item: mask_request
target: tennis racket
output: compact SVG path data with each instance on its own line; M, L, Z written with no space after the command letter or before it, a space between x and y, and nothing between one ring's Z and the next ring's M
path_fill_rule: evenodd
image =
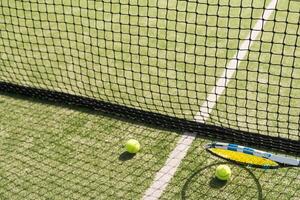
M261 168L274 168L291 166L294 167L300 167L300 160L294 158L281 155L277 155L267 152L235 144L224 143L218 142L213 142L213 143L206 145L206 149L211 153L219 157L235 162L239 164L243 164Z

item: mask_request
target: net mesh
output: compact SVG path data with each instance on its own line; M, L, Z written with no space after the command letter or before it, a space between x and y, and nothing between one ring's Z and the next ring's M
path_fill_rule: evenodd
M0 8L0 91L15 92L43 99L107 110L116 114L168 127L174 127L186 131L200 132L204 135L242 142L246 142L270 148L274 148L299 154L300 72L300 44L299 35L300 3L296 1L245 1L235 0L187 1L171 0L167 1L125 0L99 1L83 0L21 1L1 0Z

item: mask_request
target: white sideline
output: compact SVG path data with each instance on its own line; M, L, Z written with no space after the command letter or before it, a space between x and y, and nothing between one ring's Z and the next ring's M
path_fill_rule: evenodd
M267 21L271 15L277 4L277 0L272 0L267 7L264 12L261 18L256 23L252 30L240 46L238 51L232 59L228 64L222 75L218 80L215 86L209 94L205 102L201 105L200 110L195 116L194 120L198 122L205 122L208 118L219 97L222 95L230 80L234 74L240 63L246 55L251 46L255 40L262 30L264 25ZM181 162L181 161L185 156L196 135L192 133L184 133L178 142L176 147L170 154L165 164L156 174L152 184L146 191L143 197L144 200L155 200L159 199L161 195L167 186L169 182L175 173Z

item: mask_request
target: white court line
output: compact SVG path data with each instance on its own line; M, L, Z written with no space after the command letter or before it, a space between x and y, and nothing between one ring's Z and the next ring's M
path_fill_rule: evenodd
M200 110L195 116L194 120L198 122L205 122L208 118L218 99L223 93L227 86L230 80L234 74L240 63L246 55L251 46L258 36L262 30L264 25L270 17L276 6L278 0L272 0L267 7L264 12L261 18L256 23L252 30L240 46L238 51L229 63L221 76L218 80L215 86L209 94L205 102L201 105ZM175 173L181 162L181 161L185 156L196 135L192 133L184 133L178 142L176 147L170 154L165 164L156 175L152 184L146 191L143 197L144 200L155 200L159 199L161 195L167 186L169 182Z

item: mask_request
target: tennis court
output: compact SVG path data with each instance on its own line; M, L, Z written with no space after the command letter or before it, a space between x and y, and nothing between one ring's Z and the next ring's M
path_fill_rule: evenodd
M31 99L21 99L14 97L0 95L1 112L1 125L0 172L1 180L0 195L2 199L63 199L67 198L82 199L116 199L123 198L130 199L141 198L144 192L150 184L155 172L160 169L169 153L176 144L178 134L126 122L86 110L76 110L72 108L36 102ZM142 141L143 149L140 153L133 157L125 153L123 145L124 141L132 137Z
M277 138L286 139L299 146L300 84L300 44L299 35L300 3L296 1L245 1L233 0L191 1L172 0L166 1L127 0L115 1L66 0L38 1L19 1L1 0L0 8L0 83L7 83L68 94L136 109L142 113L136 118L143 118L143 112L152 112L188 121L197 121L197 117L205 124ZM5 92L0 91L0 178L0 197L6 199L141 199L152 184L157 172L163 167L185 132L165 129L122 117L117 117L112 113L102 112L76 106L40 100L42 94L29 95L39 98L32 98ZM233 164L211 155L202 147L213 138L196 137L181 162L162 193L159 199L300 199L300 168L285 168L274 170L263 170ZM229 183L222 185L214 177L215 166L225 162L232 167L233 177ZM138 139L142 145L141 151L134 156L124 152L123 143L130 138ZM234 66L229 64L234 61Z

